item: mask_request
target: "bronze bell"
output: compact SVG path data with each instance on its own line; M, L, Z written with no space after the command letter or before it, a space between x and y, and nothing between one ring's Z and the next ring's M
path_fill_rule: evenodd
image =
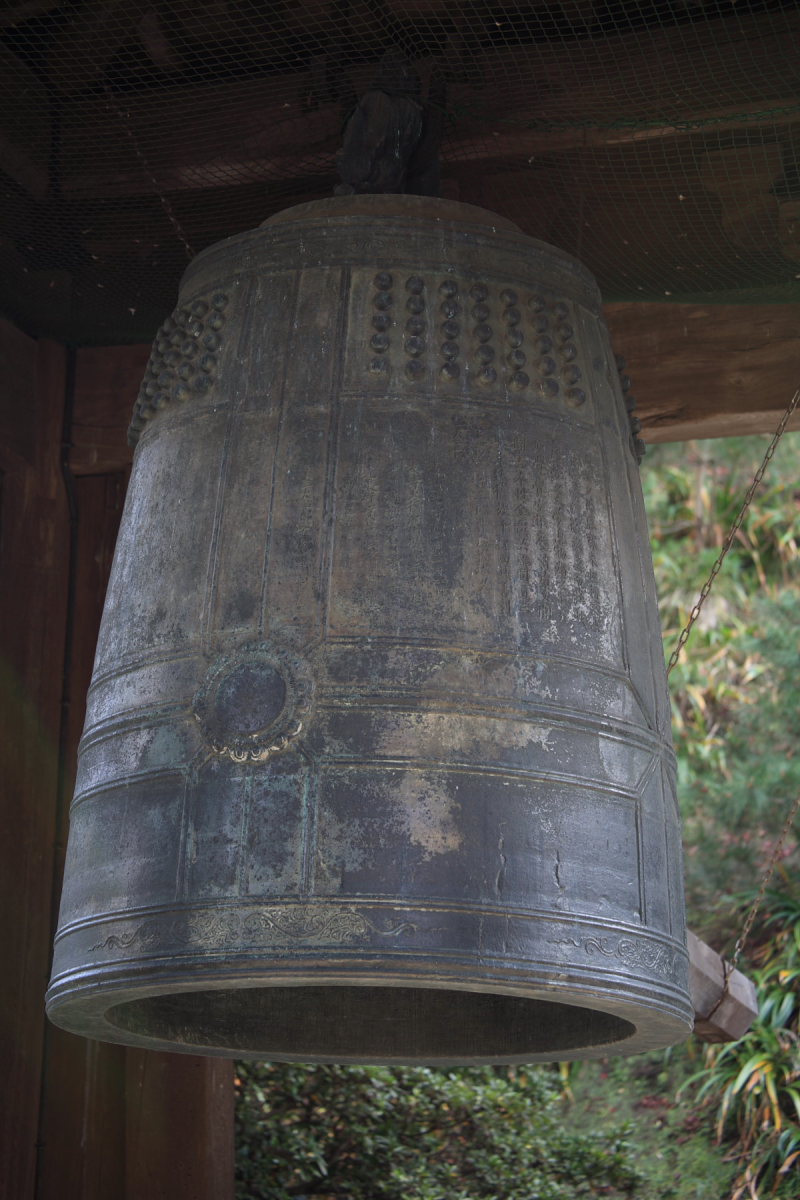
M653 576L634 447L594 280L574 258L521 234L514 224L471 206L422 197L373 195L335 198L293 208L196 256L183 278L179 306L159 331L132 423L136 455L98 646L80 758L48 1010L55 1023L88 1037L162 1049L278 1060L448 1064L590 1057L666 1046L691 1031L674 758Z

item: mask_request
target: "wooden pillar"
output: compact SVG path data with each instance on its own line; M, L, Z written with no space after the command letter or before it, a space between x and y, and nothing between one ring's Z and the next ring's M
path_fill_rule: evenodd
M60 463L66 352L54 343L31 340L5 321L0 321L0 732L0 911L3 915L3 967L0 973L0 1020L4 1102L0 1109L0 1196L22 1200L34 1195L44 1027L43 997L48 975L52 923L54 848L56 838L60 724L69 566L69 516Z
M79 465L69 453L76 474L67 490L61 464L68 354L63 347L29 338L0 320L0 839L0 910L4 915L4 968L0 975L1 1058L7 1102L0 1107L0 1196L20 1200L233 1200L233 1068L227 1060L147 1053L85 1041L47 1024L43 1008L75 761L95 643L129 465L124 440L111 470L83 435L84 456ZM87 395L92 394L91 420L104 424L103 397L113 410L116 390L78 371L73 416L77 428L87 425ZM103 375L102 350L87 356Z
M86 1041L48 1024L46 1030L36 1199L103 1200L113 1197L125 1198L126 1157L125 1152L126 1093L125 1048ZM64 759L64 778L60 796L62 833L56 850L55 885L60 890L68 821L68 810L75 773L77 748L85 713L85 699L90 680L95 644L126 484L124 471L109 475L70 479L71 503L75 527L72 540L72 605L66 654L68 668L62 707Z
M232 1063L228 1060L166 1054L128 1049L126 1066L127 1104L126 1139L127 1163L125 1200L227 1200L233 1197L234 1164Z

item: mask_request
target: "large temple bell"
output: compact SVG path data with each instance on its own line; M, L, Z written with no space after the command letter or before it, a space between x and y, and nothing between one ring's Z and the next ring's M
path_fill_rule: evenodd
M184 275L178 309L159 332L134 416L135 460L97 651L72 813L66 872L48 1008L54 1022L88 1037L146 1047L277 1060L446 1064L564 1059L646 1050L684 1038L691 1028L674 761L659 624L635 451L594 280L574 258L522 235L511 222L467 205L413 196L346 196L299 206L198 255Z

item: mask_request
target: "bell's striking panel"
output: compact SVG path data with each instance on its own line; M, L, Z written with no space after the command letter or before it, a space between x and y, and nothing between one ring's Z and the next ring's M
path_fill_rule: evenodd
M81 752L49 1006L54 1021L86 1036L160 1048L276 1059L439 1063L567 1058L646 1049L682 1038L691 1029L674 765L662 649L634 445L594 281L574 259L521 235L511 223L465 205L415 197L363 196L304 204L197 256L184 276L178 309L159 331L131 428L138 447L99 642Z

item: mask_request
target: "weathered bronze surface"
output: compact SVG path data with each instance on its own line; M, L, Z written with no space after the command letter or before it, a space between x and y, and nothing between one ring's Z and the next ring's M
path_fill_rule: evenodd
M593 280L574 259L521 235L511 223L469 206L420 197L352 196L297 207L196 257L184 277L178 310L159 333L132 427L138 448L99 642L81 754L48 1012L57 1023L90 1037L162 1048L278 1059L442 1063L587 1057L664 1045L690 1032L679 835L666 686L645 521L628 420Z

